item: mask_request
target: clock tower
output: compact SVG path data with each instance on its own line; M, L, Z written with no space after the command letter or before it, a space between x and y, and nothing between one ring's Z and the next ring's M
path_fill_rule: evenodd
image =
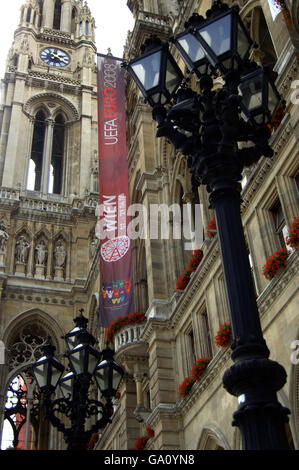
M98 337L97 318L99 279L98 244L94 231L96 222L95 211L98 200L97 72L96 67L95 22L87 3L80 0L26 0L20 8L19 21L7 59L5 75L2 81L2 104L0 108L0 339L5 346L5 364L0 364L0 430L4 420L9 418L5 409L6 393L13 377L21 377L26 383L29 364L35 361L40 353L40 347L50 335L58 356L63 360L64 346L62 335L73 328L73 321L82 307L89 320L89 329ZM30 429L32 437L31 448L63 448L64 443L54 430Z
M0 177L3 186L12 187L16 184L23 190L37 191L44 195L53 194L65 197L73 195L81 196L94 188L89 187L93 183L87 170L91 168L91 160L97 147L95 108L96 98L94 91L96 86L94 33L95 23L87 4L80 0L29 0L20 8L20 21L14 37L14 42L9 52L4 87L3 126L9 131L1 134L0 153Z

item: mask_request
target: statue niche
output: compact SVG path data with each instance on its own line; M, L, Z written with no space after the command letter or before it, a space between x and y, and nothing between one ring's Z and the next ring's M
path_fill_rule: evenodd
M30 244L28 241L27 237L24 235L20 235L17 240L16 242L15 249L15 256L16 272L20 275L24 275L26 274L26 270L30 248Z
M66 259L67 257L66 244L63 238L61 237L56 241L53 254L54 256L54 279L57 280L64 280L65 276Z
M46 241L42 238L37 241L35 248L35 277L44 279L45 277L48 259L48 250Z

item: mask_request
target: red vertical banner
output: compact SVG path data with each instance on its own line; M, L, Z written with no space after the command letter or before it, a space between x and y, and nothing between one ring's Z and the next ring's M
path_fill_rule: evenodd
M97 58L98 72L98 131L99 153L99 221L96 235L100 238L100 293L99 326L108 327L111 322L119 316L124 316L134 311L134 303L131 242L127 232L129 221L126 210L129 206L128 174L127 159L126 132L125 91L124 71L121 67L122 59L104 55L98 54Z

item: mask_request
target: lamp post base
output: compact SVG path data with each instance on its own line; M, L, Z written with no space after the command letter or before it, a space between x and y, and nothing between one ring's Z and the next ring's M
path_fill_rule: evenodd
M276 393L286 383L286 373L283 367L276 362L265 358L249 359L237 362L226 371L223 377L223 384L225 389L231 394L238 397L239 405L239 409L234 413L232 425L238 427L242 435L243 445L243 450L290 450L286 434L285 426L288 421L288 415L290 411L279 403L277 399Z

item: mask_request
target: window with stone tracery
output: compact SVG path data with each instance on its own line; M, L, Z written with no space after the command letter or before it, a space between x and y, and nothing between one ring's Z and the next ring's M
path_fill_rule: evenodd
M43 110L39 110L35 116L33 135L32 141L31 152L28 169L27 184L27 190L36 191L40 191L46 194L61 194L63 189L63 176L64 164L65 142L65 120L62 114L58 114L54 119L47 119Z
M27 370L15 376L8 386L5 403L4 420L1 437L1 450L13 449L22 450L33 450L37 448L37 443L38 435L40 398L39 393L29 370Z
M62 10L61 0L56 0L54 10L54 16L53 29L58 30L60 29L61 23L61 8Z

